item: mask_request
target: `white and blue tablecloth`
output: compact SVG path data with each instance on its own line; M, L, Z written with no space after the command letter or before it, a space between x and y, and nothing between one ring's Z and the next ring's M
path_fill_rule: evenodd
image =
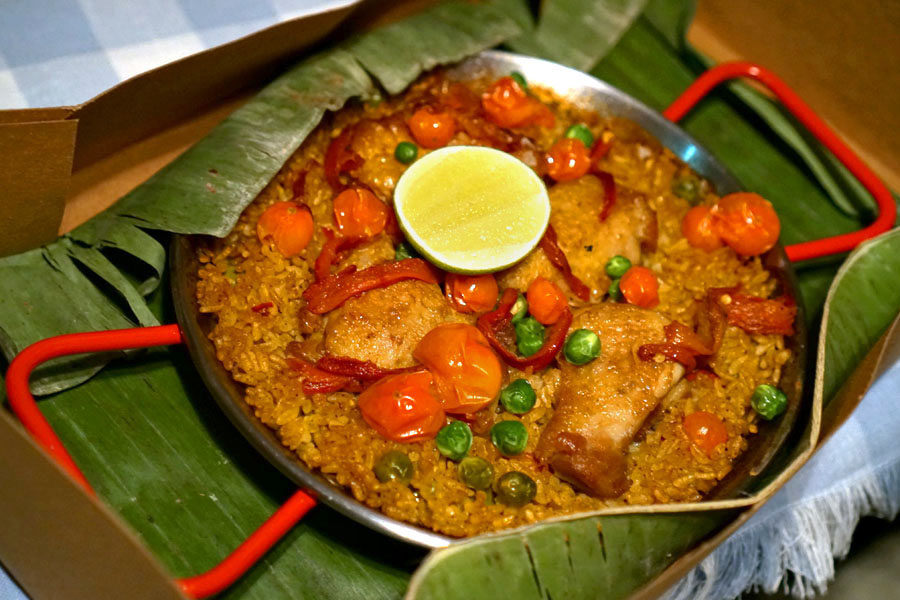
M125 0L0 0L0 109L78 105L123 80L160 65L249 34L279 22L302 15L354 4L355 0L157 0L141 2ZM858 519L867 514L893 519L900 508L900 410L895 409L900 393L900 361L896 361L881 376L850 419L784 488L740 529L667 594L670 600L717 599L733 598L752 587L772 591L791 583L790 591L799 596L823 590L834 574L834 559L845 554ZM20 600L26 597L0 567L0 600Z

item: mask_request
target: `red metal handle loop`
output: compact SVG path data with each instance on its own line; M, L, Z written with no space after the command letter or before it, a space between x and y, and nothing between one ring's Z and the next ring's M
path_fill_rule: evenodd
M7 371L6 386L10 406L31 435L89 494L94 495L94 491L49 424L41 413L30 391L28 381L33 370L43 362L60 356L93 352L129 349L183 343L182 332L176 324L153 327L70 334L49 338L32 344L15 357ZM316 504L315 499L299 489L250 536L218 565L205 573L177 581L183 592L193 598L204 598L222 591L236 581Z
M878 217L870 225L857 231L821 239L790 245L785 248L788 257L793 261L798 261L826 256L851 250L862 242L891 229L896 219L897 208L891 193L883 183L863 162L816 114L790 87L769 70L749 62L738 61L724 63L711 68L694 81L662 114L671 121L678 121L711 90L721 83L735 78L748 77L765 85L781 102L824 146L830 150L873 196L879 208Z

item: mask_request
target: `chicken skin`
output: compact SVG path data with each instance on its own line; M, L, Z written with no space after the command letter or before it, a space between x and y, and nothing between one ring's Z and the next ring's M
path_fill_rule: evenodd
M591 495L603 498L612 498L621 495L629 486L626 474L625 450L659 402L684 374L684 368L676 363L639 360L637 350L643 344L664 342L667 319L658 313L626 304L602 303L577 311L570 330L588 329L600 335L602 349L600 357L583 366L576 366L561 359L561 380L556 400L556 411L540 437L536 452L538 458L559 476Z
M324 334L324 349L327 354L369 361L385 369L404 368L415 364L412 353L419 342L430 330L445 322L471 322L471 317L456 312L445 299L438 285L409 279L385 288L375 289L350 299L341 306L328 314Z

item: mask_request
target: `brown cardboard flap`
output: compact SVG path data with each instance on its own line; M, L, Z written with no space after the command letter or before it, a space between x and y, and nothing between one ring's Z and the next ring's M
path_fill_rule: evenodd
M0 256L15 254L51 242L56 239L63 212L73 158L78 120L54 120L23 122L14 122L15 118L32 118L40 116L31 111L15 111L14 115L6 114L7 122L0 124L0 188ZM52 111L39 111L48 116L59 116Z
M36 446L5 411L0 409L0 513L0 561L33 599L73 600L118 598L133 600L184 600L183 596L168 575L134 535L123 526L115 516L98 501L89 496Z
M50 121L63 120L69 118L75 110L75 107L57 107L53 108L17 109L0 111L0 124L13 123L28 123L42 121Z

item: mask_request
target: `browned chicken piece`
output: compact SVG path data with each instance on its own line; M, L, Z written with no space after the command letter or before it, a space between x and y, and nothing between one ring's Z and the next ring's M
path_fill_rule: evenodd
M570 329L590 329L600 336L602 347L601 356L584 366L575 366L561 359L561 380L553 416L541 436L536 451L537 457L557 474L593 496L610 498L620 496L628 487L625 450L658 403L683 375L683 366L670 362L641 361L636 354L642 344L664 342L664 328L670 321L658 313L630 305L609 303L602 303L580 310L575 315Z
M397 144L404 141L412 141L408 128L399 114L378 120L364 120L355 125L355 134L349 148L363 159L362 166L350 172L359 183L369 187L383 202L390 202L397 181L408 166L395 159L394 154Z
M593 175L587 175L572 181L559 183L550 188L549 195L552 209L550 222L557 234L560 247L564 252L575 275L591 289L591 302L599 301L607 291L610 281L605 272L605 265L612 256L621 255L635 263L639 261L643 245L653 245L656 234L656 216L642 196L622 186L618 186L616 203L605 221L601 222L599 216L604 204L605 193L601 181ZM499 275L500 288L513 287L524 291L537 276L542 276L556 283L573 299L569 289L559 271L551 264L542 250L537 249L519 263Z
M375 289L347 301L341 306L328 314L324 335L324 349L327 354L370 361L383 368L390 369L407 367L415 364L412 353L417 344L431 329L445 322L463 322L472 323L473 319L454 310L444 297L438 285L414 280L400 282L385 288Z

